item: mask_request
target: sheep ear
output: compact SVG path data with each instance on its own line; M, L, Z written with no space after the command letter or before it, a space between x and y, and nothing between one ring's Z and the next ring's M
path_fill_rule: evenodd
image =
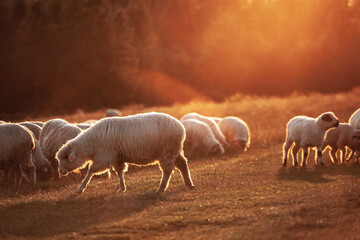
M333 120L332 119L330 115L328 114L324 114L324 116L323 114L321 118L324 122L325 121L329 122Z
M76 152L74 151L72 151L69 156L68 158L70 162L73 162L76 158Z

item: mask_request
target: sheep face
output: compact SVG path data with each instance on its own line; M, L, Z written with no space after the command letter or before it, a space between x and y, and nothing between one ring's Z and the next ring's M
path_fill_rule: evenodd
M321 124L324 129L329 129L334 127L338 127L339 126L339 122L336 116L331 112L326 112L328 113L324 113L319 116L319 120L321 121Z
M246 142L241 140L235 140L231 142L230 141L231 150L237 152L242 153L246 151L248 147Z
M213 145L209 150L207 154L212 156L215 155L222 155L224 153L224 149L220 143L217 143Z
M81 156L79 156L78 152L74 149L68 146L65 146L61 148L57 154L57 158L59 161L59 168L60 174L64 176L68 174L71 171L81 167L86 164L86 159Z
M43 181L50 180L53 176L53 169L50 164L50 163L45 164L47 165L40 167L42 168L36 169L36 173L37 181Z

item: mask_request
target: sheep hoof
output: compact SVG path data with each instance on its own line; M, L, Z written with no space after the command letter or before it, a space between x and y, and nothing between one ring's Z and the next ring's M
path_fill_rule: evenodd
M283 167L286 167L287 165L287 163L283 163Z
M191 190L194 190L195 188L195 186L193 185L191 185L187 187Z
M295 161L294 166L298 166L298 162L296 162Z
M319 165L324 166L324 163L322 162L319 163L321 164Z
M126 189L119 188L117 191L117 193L121 193L126 191Z
M79 194L83 192L84 190L84 189L79 187L76 191L76 193L80 193Z

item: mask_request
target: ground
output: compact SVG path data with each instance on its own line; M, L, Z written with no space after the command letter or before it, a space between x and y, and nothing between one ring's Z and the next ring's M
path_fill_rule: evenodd
M179 117L186 112L203 110L203 114L218 116L234 115L242 118L248 122L252 135L251 149L243 154L189 159L189 166L195 187L195 191L186 188L178 171L174 171L166 192L157 195L156 190L160 182L161 173L157 166L131 167L125 177L127 188L126 193L116 193L119 185L117 176L113 174L110 179L98 178L92 179L84 193L76 195L75 191L82 179L75 175L69 178L63 178L56 182L40 182L33 190L26 186L19 192L8 190L0 192L0 239L197 239L360 239L360 165L353 160L344 165L332 164L327 152L324 153L325 166L317 167L314 163L314 152L309 156L308 167L283 167L281 161L286 122L295 115L303 114L315 117L324 111L333 111L342 123L347 121L352 112L357 109L360 98L359 89L348 93L327 95L311 94L306 96L295 95L284 98L235 98L223 103L196 103L162 108L142 109L142 111L163 111Z

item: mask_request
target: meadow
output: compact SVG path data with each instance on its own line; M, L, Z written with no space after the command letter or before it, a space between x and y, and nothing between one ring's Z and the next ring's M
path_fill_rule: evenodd
M189 190L184 186L180 173L175 170L170 181L169 187L166 192L159 194L155 193L160 181L161 173L157 166L132 167L125 175L128 190L124 193L116 193L119 184L117 176L113 175L110 179L93 178L83 194L76 194L75 190L81 181L81 177L63 178L58 181L40 183L33 189L24 187L19 193L8 190L0 192L0 239L254 239L358 239L360 235L360 164L356 164L353 160L343 165L332 164L327 152L324 155L325 166L318 167L314 166L314 153L310 155L307 167L283 167L281 161L286 124L294 115L306 115L316 117L323 112L330 111L334 112L341 122L347 122L351 114L360 107L360 87L347 92L331 94L310 93L306 94L294 93L286 97L261 97L237 94L220 103L204 101L196 101L185 104L175 104L169 107L156 107L146 108L141 105L134 105L121 109L124 115L153 111L164 112L178 118L189 112L198 112L205 115L222 117L231 115L239 117L248 123L251 133L251 148L243 154L189 159L189 167L196 190ZM94 112L85 112L80 110L74 114L53 116L63 118L70 122L80 122L90 119L98 119L104 117L104 108ZM30 117L26 120L48 120L44 118L32 119Z

